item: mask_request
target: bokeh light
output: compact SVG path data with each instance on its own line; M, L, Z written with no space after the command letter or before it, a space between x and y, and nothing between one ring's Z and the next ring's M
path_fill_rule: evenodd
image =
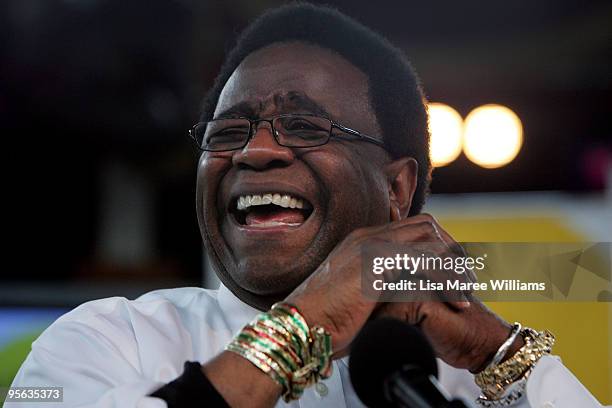
M463 121L459 113L450 106L440 103L431 103L428 105L429 115L429 130L431 135L430 146L430 157L434 167L439 167L447 165L456 159L461 152L462 143Z
M489 104L478 107L468 114L465 120L463 139L463 150L468 159L484 168L498 168L510 163L516 156L520 150L523 142L523 128L519 117L510 109L501 105Z

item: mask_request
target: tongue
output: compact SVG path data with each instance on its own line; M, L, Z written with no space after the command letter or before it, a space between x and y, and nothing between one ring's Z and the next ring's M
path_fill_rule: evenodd
M270 211L259 211L255 209L248 213L246 217L246 225L255 225L267 223L300 224L304 222L304 215L299 209L279 208L278 210Z

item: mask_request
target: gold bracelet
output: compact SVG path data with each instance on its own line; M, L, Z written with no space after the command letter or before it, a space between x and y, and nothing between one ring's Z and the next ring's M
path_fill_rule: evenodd
M525 342L525 345L515 353L512 357L500 364L494 365L486 368L475 376L475 382L481 389L486 399L491 400L496 400L502 397L506 389L512 384L528 376L530 372L542 356L550 353L555 341L554 335L547 330L539 332L529 328L525 328L521 332Z
M332 350L331 335L321 327L317 326L310 328L295 306L285 303L276 303L270 311L259 315L236 336L226 349L243 357L267 374L283 388L282 396L286 402L299 399L303 393L304 389L316 383L321 379L329 378L332 373Z

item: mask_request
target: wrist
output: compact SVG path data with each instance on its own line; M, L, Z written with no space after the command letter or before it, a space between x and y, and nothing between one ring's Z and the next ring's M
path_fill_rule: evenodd
M502 363L506 361L512 357L525 345L525 340L520 334L514 341L506 354L502 359L500 363Z
M534 367L542 356L550 353L555 341L554 335L546 330L539 332L529 328L524 328L520 333L524 344L519 350L511 354L505 361L488 366L475 376L475 381L484 394L477 401L484 406L500 406L511 400L516 401L523 393L527 378Z
M308 299L287 299L286 302L294 305L303 317L309 327L322 327L325 331L329 333L332 339L332 344L333 350L337 350L341 348L343 331L339 322L333 315L326 313L318 302L309 301Z
M296 306L288 303L281 302L275 304L269 312L261 314L243 329L225 349L247 360L260 370L266 374L282 388L282 397L287 402L301 398L304 389L331 375L332 369L331 357L332 353L331 338L329 333L319 326L310 326Z
M474 364L468 369L471 373L476 374L481 372L491 364L499 350L512 334L513 327L505 322L501 321L497 321L500 323L486 330L490 333L487 337L487 342L476 347L478 351L474 358ZM507 348L507 352L502 357L501 361L505 360L514 354L522 345L518 342L519 338L522 340L522 338L519 334L511 345Z
M274 381L270 377L243 358L231 352L225 351L207 363L202 365L202 371L216 390L218 391L231 407L248 407L252 406L271 407L275 405L281 395L282 391L281 386ZM236 388L236 384L242 385Z

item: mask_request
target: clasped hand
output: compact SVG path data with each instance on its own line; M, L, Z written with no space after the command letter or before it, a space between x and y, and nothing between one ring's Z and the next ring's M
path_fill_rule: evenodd
M286 301L296 305L310 325L321 325L331 333L335 358L349 354L352 341L366 321L384 316L397 318L420 327L430 341L438 357L454 367L467 369L475 373L484 369L498 348L506 339L510 331L510 325L501 319L468 293L462 299L450 301L385 302L364 295L362 291L362 245L383 243L400 244L423 242L440 257L453 257L465 255L460 245L429 214L422 214L380 226L357 229L347 236L329 255L319 268L287 297ZM468 282L475 282L474 272L468 271L463 278ZM511 349L519 348L519 343Z

